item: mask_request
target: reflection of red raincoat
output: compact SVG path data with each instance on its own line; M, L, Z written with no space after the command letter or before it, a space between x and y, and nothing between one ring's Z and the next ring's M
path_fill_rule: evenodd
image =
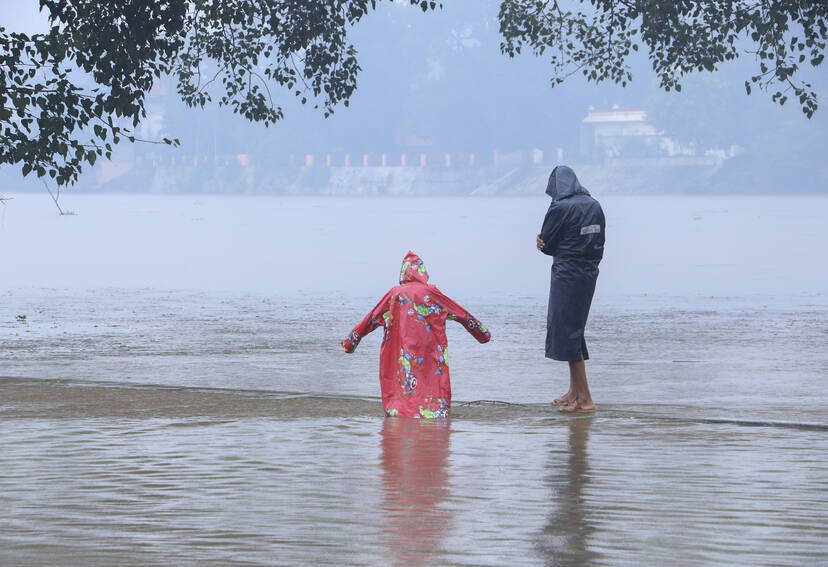
M341 343L346 353L354 352L361 338L380 326L385 327L380 356L380 381L383 406L388 416L431 417L447 417L451 401L451 396L445 323L447 319L459 321L480 343L487 343L492 338L487 328L433 285L428 284L428 275L422 260L410 251L404 258L400 275L400 284L387 292L372 311L363 319Z
M451 495L448 470L449 460L450 424L448 420L386 419L382 426L381 454L382 520L382 539L389 552L384 564L417 566L442 564L445 537L451 532L454 514L452 505L442 505Z

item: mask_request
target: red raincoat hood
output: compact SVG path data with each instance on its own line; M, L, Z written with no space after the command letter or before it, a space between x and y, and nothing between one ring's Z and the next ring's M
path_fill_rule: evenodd
M423 262L417 254L409 251L403 259L400 275L400 284L403 284L416 281L424 284L428 282L429 277Z

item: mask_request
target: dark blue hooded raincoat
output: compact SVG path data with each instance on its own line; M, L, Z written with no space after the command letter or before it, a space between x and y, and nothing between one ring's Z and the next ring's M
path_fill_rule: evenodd
M599 271L598 266L602 258L605 239L605 218L600 205L579 182L573 170L565 166L558 166L551 172L546 191L552 201L544 219L540 235L544 243L542 253L555 257L552 268L547 320L546 357L556 360L576 362L589 357L584 337L584 331Z

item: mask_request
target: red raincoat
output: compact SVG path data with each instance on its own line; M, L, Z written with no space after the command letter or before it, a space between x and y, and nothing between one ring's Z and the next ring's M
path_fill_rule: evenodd
M406 416L419 418L448 417L451 400L451 393L445 325L447 319L459 321L480 343L489 342L491 335L487 328L455 302L443 294L436 286L428 284L428 275L422 260L410 250L403 261L399 284L387 292L372 311L358 324L341 344L346 353L352 353L364 336L382 325L384 332L380 355L380 381L383 406L387 416Z

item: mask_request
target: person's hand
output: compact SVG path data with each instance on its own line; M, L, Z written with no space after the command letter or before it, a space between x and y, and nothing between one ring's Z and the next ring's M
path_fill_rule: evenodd
M545 245L544 241L541 238L540 234L538 234L536 238L536 245L538 250L541 251Z

